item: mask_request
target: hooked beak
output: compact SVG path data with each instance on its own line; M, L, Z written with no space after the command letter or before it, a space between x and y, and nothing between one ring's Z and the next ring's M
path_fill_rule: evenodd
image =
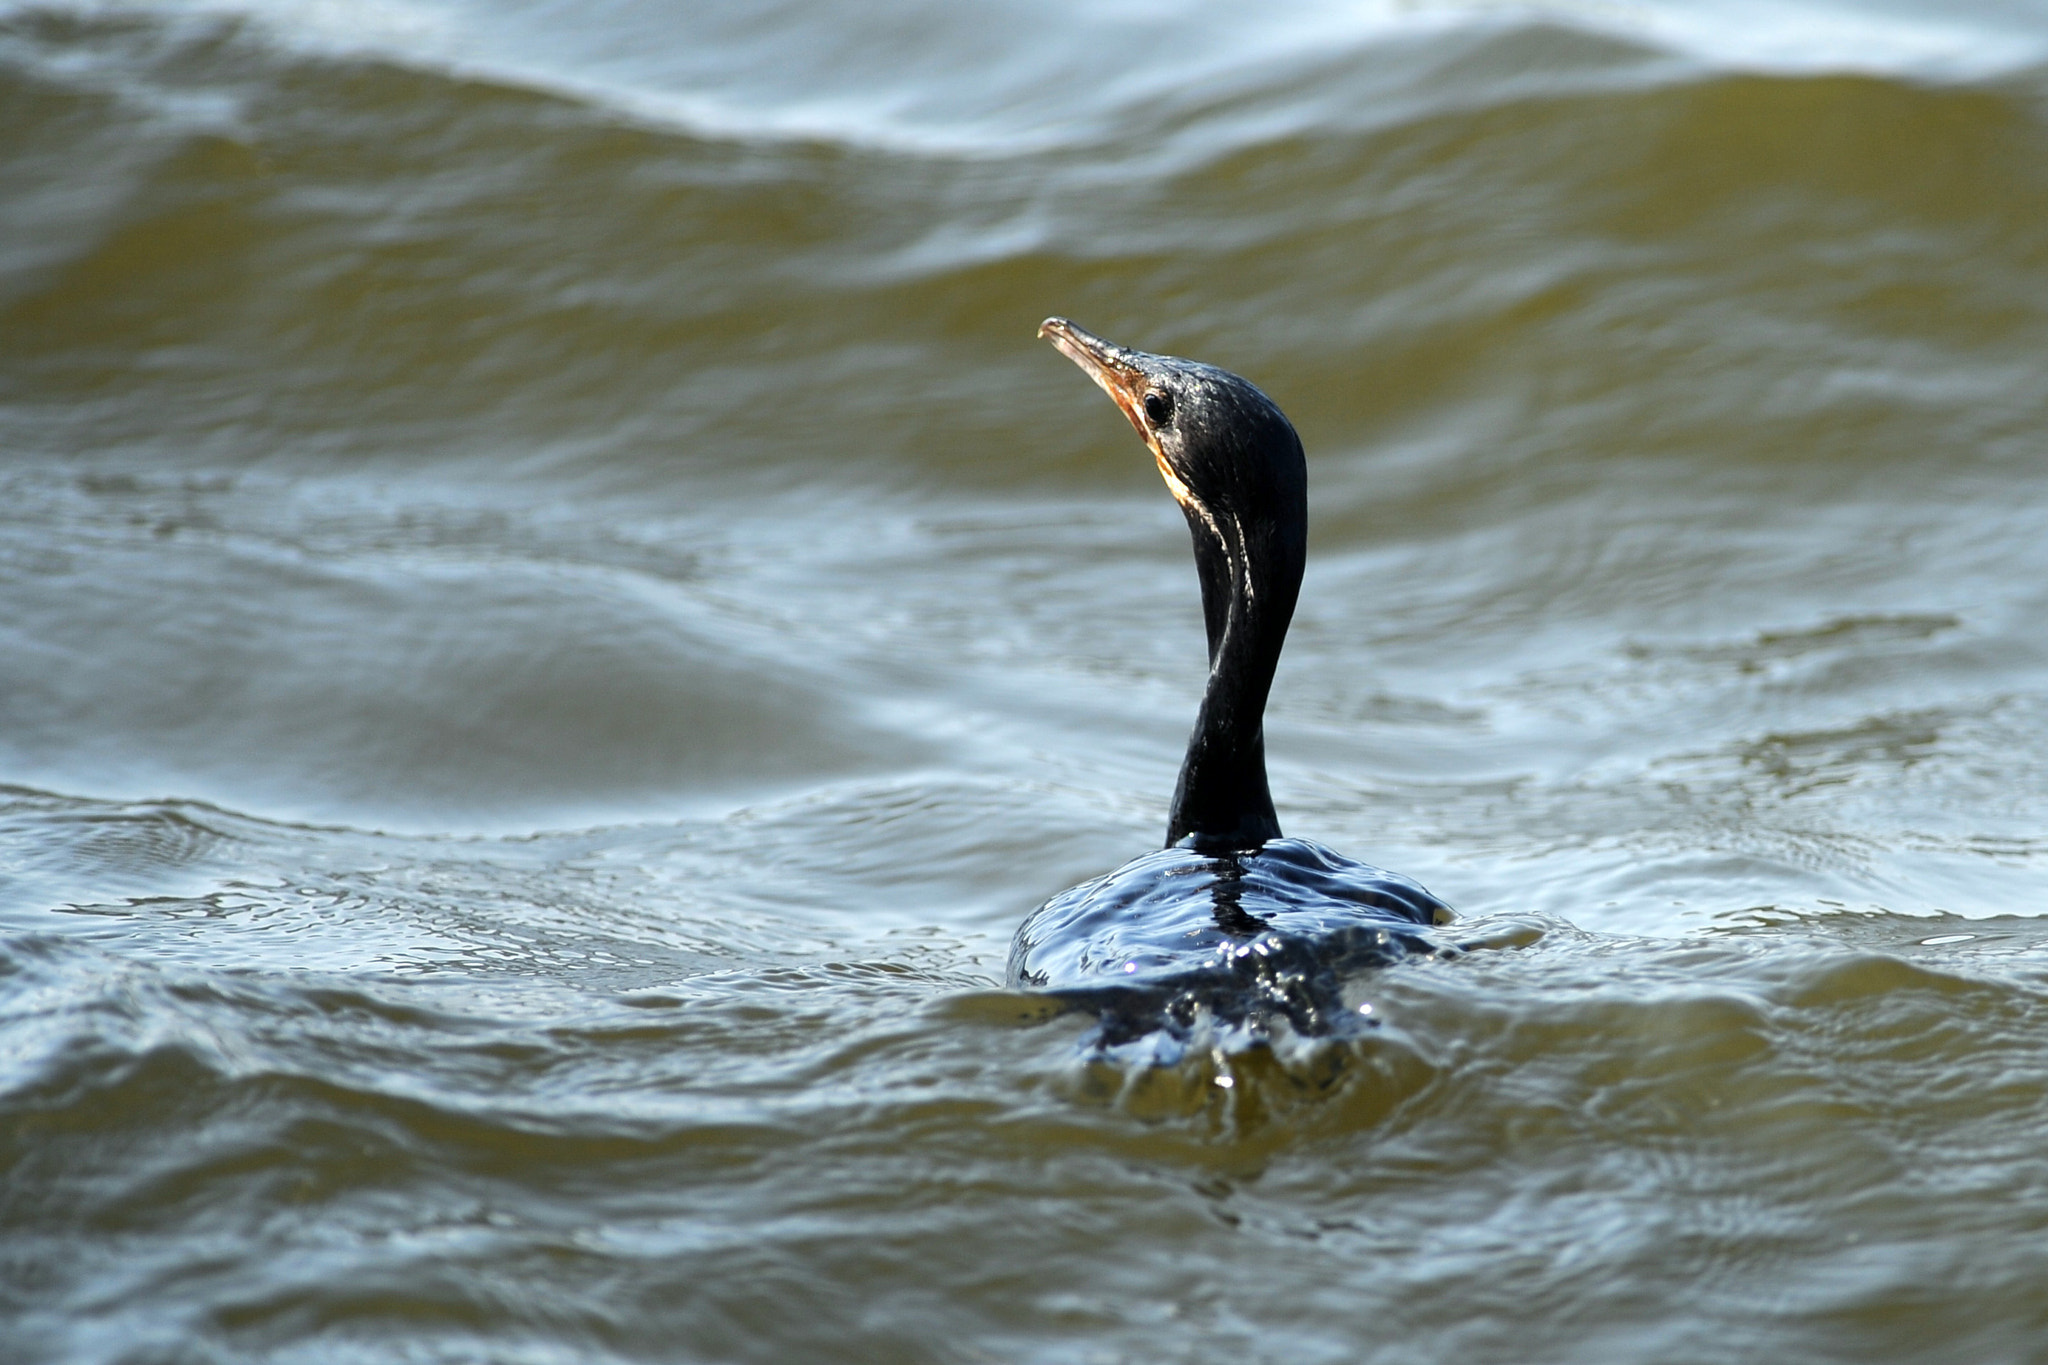
M1136 359L1137 354L1093 334L1063 318L1053 316L1040 324L1037 336L1050 340L1056 349L1073 361L1110 396L1155 454L1159 454L1155 439L1142 417L1142 401L1146 378Z

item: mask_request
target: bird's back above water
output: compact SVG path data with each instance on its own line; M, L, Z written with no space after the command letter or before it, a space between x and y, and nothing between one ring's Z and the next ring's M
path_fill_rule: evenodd
M1433 955L1445 949L1424 930L1449 923L1452 911L1418 884L1404 877L1344 857L1307 840L1279 838L1247 852L1207 853L1176 845L1153 851L1049 901L1021 925L1012 943L1007 982L1012 988L1045 990L1102 1015L1101 1042L1113 1046L1157 1029L1184 1036L1206 1018L1228 1027L1249 1026L1262 1034L1283 1019L1298 1034L1324 1036L1358 1024L1344 1002L1342 988L1348 976L1416 954Z
M1110 395L1146 444L1190 526L1208 641L1210 676L1168 815L1167 846L1053 899L1026 920L1013 941L1007 977L1011 986L1046 991L1101 1013L1100 1042L1113 1045L1156 1032L1183 1038L1205 1019L1262 1032L1282 1020L1298 1033L1329 1034L1356 1023L1343 1006L1341 983L1352 973L1443 948L1425 931L1451 921L1450 909L1413 881L1282 835L1266 781L1262 714L1301 582L1306 542L1306 473L1300 441L1278 406L1247 380L1208 365L1121 348L1056 317L1039 330Z

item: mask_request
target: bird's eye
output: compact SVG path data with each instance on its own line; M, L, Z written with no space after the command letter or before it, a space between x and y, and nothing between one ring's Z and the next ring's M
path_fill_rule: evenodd
M1154 426L1162 426L1170 420L1173 412L1173 402L1169 395L1160 391L1151 391L1144 396L1143 404L1147 416Z

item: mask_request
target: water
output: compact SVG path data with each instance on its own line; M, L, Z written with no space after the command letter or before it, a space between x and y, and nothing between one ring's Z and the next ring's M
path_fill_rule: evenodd
M1233 6L468 4L164 4L0 10L0 1359L26 1361L2023 1361L2048 1333L2048 536L2048 13L2033 3L1353 4L1255 18ZM998 988L1010 932L1035 905L1155 844L1201 682L1202 634L1184 524L1119 414L1032 331L1045 314L1248 374L1295 418L1311 457L1311 564L1267 729L1285 828L1422 881L1490 948L1357 983L1381 1028L1359 1039L1118 1070L1076 1048L1090 1023Z

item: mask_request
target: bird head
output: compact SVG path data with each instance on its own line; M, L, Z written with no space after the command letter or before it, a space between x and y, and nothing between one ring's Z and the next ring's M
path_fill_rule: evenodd
M1112 398L1150 450L1167 487L1197 528L1205 527L1235 559L1247 552L1247 541L1305 524L1305 467L1299 438L1276 404L1248 380L1214 366L1116 345L1061 317L1042 322L1038 332L1091 377Z

